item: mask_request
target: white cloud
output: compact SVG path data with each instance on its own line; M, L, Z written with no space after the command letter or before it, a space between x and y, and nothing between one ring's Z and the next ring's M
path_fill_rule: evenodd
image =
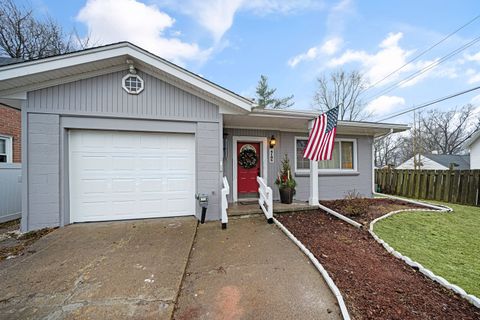
M385 95L377 98L373 100L365 107L365 111L377 115L381 115L386 114L392 111L393 109L401 107L405 105L405 99L401 97L397 96L389 96Z
M183 1L167 0L157 0L157 2L191 16L204 28L210 32L216 42L220 41L225 33L230 29L233 24L235 16L241 10L252 12L257 15L264 15L277 13L284 14L290 14L301 10L310 9L319 9L323 8L323 1L313 0L201 0L187 0Z
M332 59L326 64L330 67L338 67L350 63L359 63L365 75L367 81L373 84L379 81L393 71L407 63L409 56L414 52L400 48L399 43L403 36L403 33L399 32L397 33L389 33L387 37L379 44L379 50L375 53L370 54L362 50L347 50L340 56ZM413 64L410 64L404 68L394 76L390 77L388 81L393 81L402 73L416 69L425 62L421 61Z
M325 55L329 56L335 54L340 48L343 42L342 38L335 37L325 41L323 44L313 47L309 49L304 53L299 54L288 60L288 66L295 67L300 63L304 61L310 61L316 59L321 55Z
M472 104L476 106L480 107L480 95L476 95L478 96L473 97L470 102Z
M480 72L478 72L475 70L471 68L468 68L465 73L468 79L467 80L468 84L474 84L480 82Z
M77 20L86 24L90 36L96 41L103 43L109 43L123 41L129 41L136 44L145 49L172 61L178 63L182 64L186 61L191 60L204 61L208 56L211 50L202 50L197 44L185 42L178 38L165 36L165 32L174 25L175 20L167 14L163 12L155 5L147 5L135 0L88 0L77 16Z
M471 54L473 55L466 54L465 56L466 60L470 61L479 62L480 64L480 52L475 53L477 54Z

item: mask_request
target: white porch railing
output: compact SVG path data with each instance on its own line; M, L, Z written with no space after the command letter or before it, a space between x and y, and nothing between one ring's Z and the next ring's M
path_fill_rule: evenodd
M221 214L222 228L224 229L227 227L228 219L227 211L228 205L227 195L230 193L230 189L227 178L223 176L223 186L221 192Z
M259 201L258 199L259 204L267 219L268 223L273 223L273 194L272 189L268 186L263 178L259 177L257 177L257 181L259 185L259 190L258 188L259 196Z

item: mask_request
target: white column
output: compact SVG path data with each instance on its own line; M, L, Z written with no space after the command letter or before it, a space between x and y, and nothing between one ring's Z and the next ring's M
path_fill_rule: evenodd
M310 160L310 184L309 182L310 187L309 204L315 206L315 205L319 205L319 199L318 194L319 196L318 187L318 161L314 161ZM313 125L313 121L309 121L309 129L310 131Z
M318 180L319 182L318 175L318 161L314 161L310 160L310 189L309 204L312 205L318 205L319 203L319 199L318 194L319 196L318 187Z

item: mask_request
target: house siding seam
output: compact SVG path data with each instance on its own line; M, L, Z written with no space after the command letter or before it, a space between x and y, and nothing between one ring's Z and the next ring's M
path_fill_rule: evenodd
M354 190L364 196L368 197L372 197L372 154L371 150L373 138L366 136L357 136L343 135L339 134L337 138L343 138L356 139L357 143L357 157L358 175L319 175L319 199L325 200L343 198L347 192ZM295 146L295 137L307 137L306 133L283 132L271 130L243 129L237 129L227 128L223 130L227 135L228 155L227 159L224 159L224 174L227 178L230 184L233 184L233 167L232 152L235 152L233 145L233 136L246 136L265 137L270 138L273 134L278 142L275 148L275 162L272 164L268 163L268 177L267 184L272 187L274 194L274 199L279 201L279 192L274 183L276 177L280 167L283 156L287 154L290 160L292 170L294 170ZM296 175L297 187L295 199L302 201L308 201L310 184L308 175ZM229 194L229 202L233 202L233 195Z
M17 109L0 104L0 135L4 135L12 137L12 163L21 163L21 111Z
M196 192L210 195L207 220L216 220L220 218L220 199L219 194L221 187L220 158L222 121L218 106L171 85L142 71L137 72L145 80L145 89L140 95L128 95L121 86L121 78L127 73L122 71L43 89L28 93L25 111L26 127L24 135L28 146L26 167L28 168L23 182L27 191L26 206L23 215L25 223L22 227L23 231L69 224L68 177L68 162L66 148L68 144L63 137L68 127L62 127L62 119L68 119L69 123L81 124L77 129L82 129L83 122L86 130L90 125L96 125L98 130L115 130L144 131L171 132L183 132L196 133ZM202 209L197 207L195 214L199 217ZM190 124L195 124L194 129L190 130Z

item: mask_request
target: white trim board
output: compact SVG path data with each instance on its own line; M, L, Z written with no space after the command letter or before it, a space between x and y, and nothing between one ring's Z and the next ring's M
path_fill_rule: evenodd
M8 135L0 135L0 138L5 141L5 147L6 163L12 163L13 161L13 137Z
M232 195L233 197L233 203L238 201L238 184L237 172L238 168L237 151L237 146L238 142L261 142L262 163L261 170L261 177L267 182L268 168L268 141L267 137L238 136L233 136L232 141L232 160L233 162L232 166L233 186L233 191Z

